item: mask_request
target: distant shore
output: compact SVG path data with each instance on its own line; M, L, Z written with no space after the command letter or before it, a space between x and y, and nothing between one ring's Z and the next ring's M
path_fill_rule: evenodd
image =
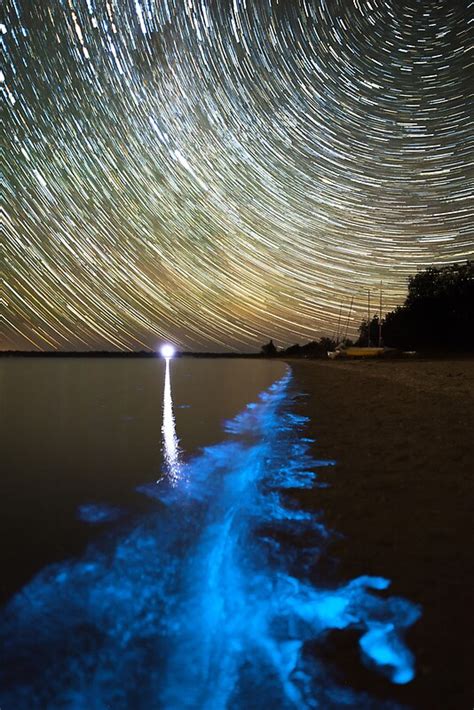
M474 698L471 663L474 656L474 634L471 621L474 604L474 573L472 542L474 476L474 358L432 360L335 362L290 360L297 389L309 395L300 404L301 413L310 417L308 435L315 439L314 458L337 460L335 468L321 469L318 481L330 483L329 488L314 488L307 497L309 507L322 511L325 523L339 534L329 549L334 561L334 579L351 578L361 574L383 575L392 580L391 592L421 604L424 614L406 637L416 657L417 678L407 686L391 688L360 670L355 640L341 648L336 653L345 657L350 682L380 693L380 698L391 697L416 709L472 708Z
M146 351L13 351L0 351L0 357L48 358L150 358L164 359L160 352ZM259 353L238 353L228 352L222 353L206 352L178 351L172 356L175 358L187 357L202 358L263 358Z
M38 351L0 350L0 357L47 358L151 358L163 359L163 357L159 351L109 351L101 350L79 351ZM259 352L222 352L176 351L173 358L251 358L275 360L280 359L293 362L308 361L324 362L328 359L325 354L318 357L288 355L284 350L272 356L265 355ZM423 353L417 353L413 359L417 362L431 360L464 360L474 359L474 354L467 353L460 351L455 352L445 351L434 351ZM338 366L349 364L354 361L341 358L338 362ZM392 355L390 359L400 361L400 357L396 358ZM386 363L385 358L379 359Z

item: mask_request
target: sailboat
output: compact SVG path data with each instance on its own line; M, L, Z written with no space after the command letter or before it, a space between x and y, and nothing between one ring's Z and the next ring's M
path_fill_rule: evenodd
M337 347L334 351L328 351L328 356L330 359L341 358L368 358L381 357L386 352L386 348L380 347L373 347L353 346L345 347L342 345Z
M389 349L382 347L382 338L381 334L382 320L382 282L380 288L379 318L378 335L378 347L371 346L370 339L370 325L371 321L370 312L370 290L368 290L368 297L367 312L368 316L367 341L367 346L346 346L343 341L337 345L334 351L328 351L327 354L330 359L343 358L374 358L383 356ZM346 335L349 320L353 305L354 297L352 297L350 308L346 323ZM338 337L339 335L339 324L338 326Z

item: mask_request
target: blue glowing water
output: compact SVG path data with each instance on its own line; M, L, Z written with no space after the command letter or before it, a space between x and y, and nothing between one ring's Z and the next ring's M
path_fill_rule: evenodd
M111 533L79 559L48 567L14 597L0 618L2 658L0 706L5 710L69 708L73 710L198 709L383 707L368 695L351 690L308 645L315 641L322 644L330 630L355 629L359 631L361 661L399 685L409 682L414 676L414 658L403 642L403 632L420 614L411 602L382 594L390 583L384 578L364 576L333 589L317 588L310 582L311 560L281 540L278 530L303 535L322 548L329 533L315 517L289 501L287 490L314 486L318 468L333 462L312 460L309 453L310 441L302 435L305 420L292 412L294 400L289 372L228 424L225 439L184 464L180 459L172 411L170 381L165 382L163 437L168 475L158 482L142 486L140 491L155 500L156 512L127 522L127 528L113 526ZM91 507L82 512L103 522L116 511Z
M92 524L99 524L118 520L121 516L122 512L119 507L106 504L92 503L88 503L79 506L78 511L78 518L84 522Z

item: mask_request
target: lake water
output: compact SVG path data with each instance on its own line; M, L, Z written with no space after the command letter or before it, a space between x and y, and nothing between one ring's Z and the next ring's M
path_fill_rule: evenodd
M388 580L365 575L330 589L310 583L329 536L319 517L301 507L295 492L317 486L317 470L334 463L311 458L306 419L294 411L301 399L288 366L278 361L240 360L118 360L96 359L32 360L11 359L0 362L2 454L2 589L6 605L0 616L0 641L3 646L0 700L2 710L74 708L79 709L240 708L381 707L368 693L351 690L314 649L332 629L358 630L361 662L388 677L395 685L409 682L414 676L414 660L402 641L403 632L420 614L412 603L386 595Z
M75 554L98 533L78 520L78 507L90 502L144 508L148 502L134 490L137 486L160 478L164 473L162 426L165 362L158 359L10 359L0 360L0 425L3 491L0 524L1 540L7 540L14 536L15 546L2 546L1 568L10 572L0 580L4 600L44 564ZM171 363L173 411L182 459L188 458L202 447L222 440L224 422L233 417L285 372L283 363L246 360L176 360Z

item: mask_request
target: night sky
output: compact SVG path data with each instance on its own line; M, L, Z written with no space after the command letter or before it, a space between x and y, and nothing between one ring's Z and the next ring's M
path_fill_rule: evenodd
M348 329L352 336L365 314L368 288L376 302L382 280L385 311L404 300L407 276L423 266L448 264L474 257L473 2L457 0L30 0L5 0L0 30L6 56L1 78L7 110L5 189L7 220L4 257L5 287L1 308L7 318L0 349L144 349L169 339L181 348L253 350L270 337L282 345L329 335L347 318L352 297L355 301Z

